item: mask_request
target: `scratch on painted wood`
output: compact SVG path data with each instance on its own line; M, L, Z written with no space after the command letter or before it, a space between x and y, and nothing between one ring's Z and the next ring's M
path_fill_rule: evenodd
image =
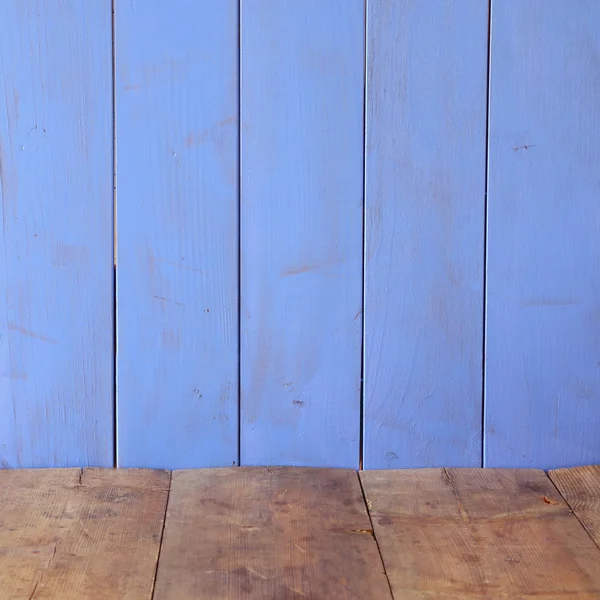
M20 333L31 338L36 339L53 344L57 344L58 342L57 340L28 330L13 323L9 323L9 329L16 331Z

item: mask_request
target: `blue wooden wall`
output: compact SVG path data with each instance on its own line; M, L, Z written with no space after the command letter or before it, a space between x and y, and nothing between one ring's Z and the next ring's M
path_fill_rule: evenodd
M600 3L593 0L133 0L3 0L0 29L0 467L112 465L172 468L264 464L381 468L444 466L559 467L600 461Z
M0 182L2 228L0 234L0 464L5 467L92 465L107 466L113 464L114 428L113 142L111 7L109 2L3 0L0 12Z
M285 464L357 467L360 443L363 246L364 0L243 0L241 15L241 316L241 464Z
M433 465L479 466L481 462L482 427L482 369L487 69L488 35L488 6L480 0L446 0L417 2L370 1L368 19L365 202L366 209L365 308L364 468L419 467Z
M489 142L485 436L485 464L492 466L562 466L600 461L600 4L597 0L493 1Z
M115 110L116 114L117 234L117 456L119 465L174 468L198 465L215 466L238 464L238 87L238 0L154 0L141 2L115 2Z

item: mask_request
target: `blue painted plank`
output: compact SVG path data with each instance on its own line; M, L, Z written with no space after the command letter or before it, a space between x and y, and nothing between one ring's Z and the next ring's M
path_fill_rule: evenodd
M26 467L111 466L113 462L113 299L112 82L111 2L3 0L0 22L0 215L2 223L0 234L0 467Z
M492 36L488 240L485 466L553 468L600 462L600 147L600 4L595 0L568 2L557 0L506 0L492 3Z
M172 468L233 465L238 459L238 140L238 0L154 0L145 2L116 2L117 221L118 383L118 465Z
M243 0L241 16L242 72L241 95L242 125L241 177L242 218L241 464L268 464L357 467L359 456L361 354L364 32L364 0Z
M408 468L442 466L477 466L481 465L482 437L483 261L484 245L488 3L477 0L448 0L416 3L369 0L367 17L366 212L364 468Z

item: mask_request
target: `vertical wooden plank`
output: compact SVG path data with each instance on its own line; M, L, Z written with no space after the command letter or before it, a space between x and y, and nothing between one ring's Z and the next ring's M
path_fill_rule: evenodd
M243 0L241 16L242 74L241 104L242 116L241 188L242 208L242 276L241 455L243 464L288 464L314 466L358 466L359 451L362 273L364 0Z
M238 0L154 0L147 2L116 2L116 52L118 291L118 461L120 465L174 468L236 464L238 457L238 201Z
M600 419L600 246L600 116L598 100L600 92L600 4L593 0L568 3L555 0L505 0L493 3L492 34L488 242L485 458L486 466L511 466L560 467L600 461L598 426Z
M107 466L113 463L113 316L112 171L111 0L84 3L76 1L5 0L2 4L0 23L0 213L2 224L0 235L0 467L14 467L96 465Z
M481 465L482 427L483 268L484 244L488 4L479 0L446 0L420 3L368 0L367 30L366 195L365 360L364 468L387 468L455 465L476 466Z

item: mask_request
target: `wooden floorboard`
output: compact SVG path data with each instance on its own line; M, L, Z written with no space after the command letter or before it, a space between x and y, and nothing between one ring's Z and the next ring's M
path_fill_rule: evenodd
M104 599L134 600L151 598L169 485L169 473L163 471L95 469L49 469L20 471L0 470L0 598L14 600L34 600L53 598L61 600Z
M84 469L0 470L0 600L175 600L295 600L376 599L393 600L534 600L600 600L600 466L551 471L552 482L542 471L522 469L433 469L355 472L351 470L274 467L207 469L170 472L141 469Z
M188 599L226 599L297 600L309 598L320 599L391 599L388 583L385 577L356 472L348 470L256 467L183 471L174 472L156 584L155 600Z
M365 471L361 476L376 535L395 599L429 599L450 600L483 598L508 600L533 598L598 600L600 596L600 553L545 474L535 470L481 469L426 469L402 471Z
M600 548L600 465L553 470L548 473L550 477L596 545Z

